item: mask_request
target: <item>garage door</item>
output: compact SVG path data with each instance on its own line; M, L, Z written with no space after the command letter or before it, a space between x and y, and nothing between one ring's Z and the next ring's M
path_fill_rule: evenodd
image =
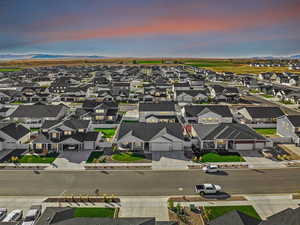
M180 142L173 142L173 146L172 150L176 151L177 150L183 150L183 144Z
M261 149L265 147L265 143L263 142L259 142L255 144L255 148L257 149Z
M253 143L249 144L251 143L246 143L248 144L244 143L243 144L241 143L237 144L236 145L236 150L252 150L254 145Z
M170 151L170 144L168 143L151 143L151 147L150 145L151 151Z

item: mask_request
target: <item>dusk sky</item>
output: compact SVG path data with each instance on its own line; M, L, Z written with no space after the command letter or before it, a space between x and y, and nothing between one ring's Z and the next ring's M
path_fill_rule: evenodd
M300 54L300 0L169 0L34 0L0 0L0 54L11 53L36 53L100 55L122 57L126 56L157 57L167 56L172 57L243 57L276 55L275 56Z

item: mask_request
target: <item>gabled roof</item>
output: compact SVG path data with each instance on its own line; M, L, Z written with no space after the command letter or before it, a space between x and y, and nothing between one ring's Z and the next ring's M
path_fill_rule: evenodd
M264 221L259 225L300 225L300 207L299 207L295 209L293 209L289 208L278 213L272 216L268 217L266 221Z
M184 140L183 131L181 124L177 123L141 123L137 122L139 123L122 123L120 126L119 131L117 135L117 140L119 140L124 136L131 132L131 135L136 137L144 141L149 141L153 138L158 136L156 135L163 130L165 135L166 133L182 140Z
M175 103L173 102L162 102L160 103L139 103L139 111L167 111L167 112L171 111L175 111Z
M225 139L250 140L266 140L264 137L254 131L254 130L243 124L227 123L221 123L219 124L194 124L192 125L198 136L203 140Z
M15 139L16 140L18 140L26 135L27 134L31 131L22 125L14 123L0 123L0 131L1 131L7 135Z
M209 225L259 225L261 221L242 212L235 210L234 210L219 217L209 222Z
M89 120L85 120L71 119L72 120L67 120L63 121L59 120L45 120L41 128L44 129L48 129L54 127L56 127L62 125L66 126L72 129L78 130L79 129L87 129L90 123L90 121Z
M253 106L248 107L244 107L248 112L252 118L276 118L285 115L283 111L278 107L269 107L255 106Z
M180 95L180 94L184 93L188 95L193 96L193 97L198 95L199 94L205 95L205 97L208 93L204 90L178 90L177 92L176 90L176 95Z
M27 118L39 118L52 117L56 117L62 109L65 106L61 105L19 105L17 109L12 113L11 117L15 117L22 118L26 117Z
M300 127L300 115L290 115L288 116L287 117L290 122L291 122L294 127Z
M228 106L222 105L187 105L189 106L184 106L185 112L187 117L195 117L204 110L208 110L217 114L223 117L232 117L232 114Z

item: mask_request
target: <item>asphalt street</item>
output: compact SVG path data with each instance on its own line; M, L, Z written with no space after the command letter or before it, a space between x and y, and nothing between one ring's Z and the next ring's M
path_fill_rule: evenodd
M225 193L234 194L263 194L286 193L298 192L300 189L300 168L295 168L291 169L255 170L227 170L221 175L206 174L199 170L195 171L73 171L43 171L36 173L33 171L0 171L0 196L56 196L64 194L94 194L96 189L99 189L100 193L111 194L122 196L153 196L184 195L195 194L194 189L194 184L208 183L212 183L221 185Z

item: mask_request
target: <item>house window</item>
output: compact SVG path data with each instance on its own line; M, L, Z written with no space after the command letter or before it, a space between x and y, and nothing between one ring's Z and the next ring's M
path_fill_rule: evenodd
M38 149L42 149L42 145L43 144L39 143L35 145L35 148Z
M64 131L64 135L71 135L73 133L70 131Z
M58 136L58 134L56 133L52 133L52 138L57 138Z
M84 129L79 129L78 131L82 133L84 132Z
M98 109L97 108L96 113L104 113L104 109Z

